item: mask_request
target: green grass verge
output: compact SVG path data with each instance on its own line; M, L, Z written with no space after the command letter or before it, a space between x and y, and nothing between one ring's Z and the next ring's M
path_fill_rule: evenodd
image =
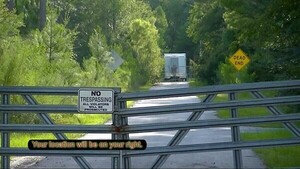
M134 101L128 101L126 102L127 104L128 109L129 108L133 106L135 103Z
M295 167L295 168L300 166L300 159L299 161L300 153L300 145L298 146L286 146L267 148L257 148L253 149L258 156L262 159L265 165L269 168L284 168L291 167L291 168ZM276 139L291 138L293 134L289 133L291 132L279 130L275 132L274 131L255 133L242 133L241 136L242 140L257 140L272 139Z
M143 91L147 91L154 85L149 83L147 84L146 84L142 86L141 86L134 92Z
M53 134L39 133L11 133L10 136L10 147L27 147L28 143L29 140L34 139L55 139L54 135Z
M267 116L271 114L267 109L266 107L255 107L253 108L239 108L237 109L238 115L238 117L242 118L251 117ZM217 115L218 117L222 119L226 119L231 118L231 113L230 109L225 109L223 110L218 110ZM248 100L253 99L253 98L250 93L237 93L236 96L236 100ZM222 102L229 101L228 96L228 94L218 94L214 100L214 102ZM270 123L266 124L258 124L253 126L262 127L267 127L278 128L283 127L281 123ZM275 95L274 92L273 92L267 91L269 92L263 92L263 94L267 97L273 96Z
M145 84L136 88L131 88L123 92L136 92L143 91L147 91L155 84L148 83L146 84Z
M191 78L188 82L190 87L197 87L204 86L204 83L202 83L196 80L192 79Z

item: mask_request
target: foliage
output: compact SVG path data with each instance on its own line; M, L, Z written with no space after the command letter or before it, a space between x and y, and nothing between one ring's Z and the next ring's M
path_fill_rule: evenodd
M235 69L232 64L229 63L229 61L226 61L226 63L220 63L218 70L219 70L217 75L218 77L218 78L222 84L229 84L240 83L244 82L244 83L248 82L252 82L253 80L253 76L255 75L249 75L247 71L247 65L244 69L243 67L238 73Z
M139 65L140 70L140 74L142 75L144 79L144 83L147 83L148 81L155 82L159 80L163 66L163 61L158 43L158 32L154 25L150 23L151 22L145 20L137 19L132 23L130 27L130 31L129 35L131 40L131 44L134 52L135 52L137 61ZM147 39L147 41L144 40Z
M15 6L15 12L22 20L24 24L19 28L21 36L22 35L26 35L32 31L38 28L38 22L39 4L37 0L25 0L19 1L15 0L14 2Z
M4 3L3 0L0 0L0 31L1 29L0 36L0 41L6 40L5 39L5 38L13 36L18 34L19 32L18 28L23 25L20 17L11 12L9 12L6 8Z
M256 1L228 0L174 0L170 1L152 0L84 0L63 0L47 1L47 22L45 27L42 31L38 31L39 13L39 0L14 1L14 10L8 11L5 6L4 0L0 0L0 63L0 85L62 86L121 86L123 91L134 89L142 85L156 82L160 79L163 63L162 52L187 52L191 74L195 79L207 84L222 83L240 83L254 81L265 81L289 79L299 79L300 71L299 63L300 19L299 1L293 0ZM243 49L251 59L251 63L238 74L228 62L228 58L239 48ZM113 61L111 54L112 50L117 51L125 62L115 71L111 70L109 66ZM66 101L61 99L51 98L49 102L61 103ZM11 97L15 103L24 103L21 98ZM45 102L47 98L39 97L41 102Z
M77 32L65 28L66 23L62 24L56 22L56 15L57 14L53 13L48 14L46 27L44 28L42 32L36 30L31 33L31 36L33 40L33 44L39 47L45 51L42 57L47 58L48 62L47 63L46 69L44 73L48 75L44 77L44 85L51 86L72 86L77 84L78 74L80 70L79 64L74 60L73 43Z
M166 43L164 39L165 35L166 35L166 31L168 27L167 19L165 14L161 6L157 6L159 7L155 8L155 12L156 20L155 25L158 30L159 34L159 45L161 48L167 50L165 49L166 47Z
M194 42L199 42L199 56L193 60L199 65L197 73L195 73L197 78L210 84L216 83L218 81L217 74L217 69L220 63L223 62L226 55L223 49L228 47L219 42L226 38L224 28L225 24L223 18L224 9L216 0L211 2L200 3L196 2L192 8L190 12L189 21L189 25L187 29L188 35L193 38Z
M189 15L189 11L193 2L193 0L173 0L169 1L160 1L160 5L164 11L165 12L168 24L168 27L166 31L164 39L165 39L166 43L166 51L175 52L180 52L187 53L187 58L191 58L194 54L194 50L195 46L192 42L192 41L188 36L187 38L186 29L188 25L187 23L187 19Z
M108 46L107 46L105 37L102 35L100 30L94 30L94 32L91 36L88 44L91 52L91 56L96 58L97 61L105 67L106 67L113 62L113 59L111 55L111 52L108 51Z
M298 79L300 74L299 70L299 30L300 25L299 18L299 2L294 0L285 1L281 0L269 1L252 1L230 0L225 0L203 1L200 0L195 2L190 12L189 21L189 25L187 31L188 35L200 46L199 55L193 60L200 66L196 71L197 78L211 83L223 83L222 78L231 75L223 72L229 71L226 61L228 56L232 55L238 48L242 48L251 57L251 61L246 72L250 78L240 81L245 82L251 79L255 81L277 80L288 79ZM224 83L234 82L232 80Z

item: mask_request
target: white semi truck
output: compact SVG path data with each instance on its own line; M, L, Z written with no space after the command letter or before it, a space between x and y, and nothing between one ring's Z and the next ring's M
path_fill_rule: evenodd
M186 54L184 53L166 53L164 54L165 64L165 80L178 80L185 81L187 80L186 65Z

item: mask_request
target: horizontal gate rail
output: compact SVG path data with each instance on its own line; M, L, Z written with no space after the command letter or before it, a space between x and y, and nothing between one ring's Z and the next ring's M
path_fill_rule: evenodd
M149 147L145 150L138 150L126 151L123 156L153 155L162 154L185 153L196 152L211 151L212 148L216 151L221 151L235 149L245 149L262 147L275 146L291 145L300 144L300 138L292 138L290 139L264 140L265 141L250 141L230 142L210 143L202 144L182 145L178 145L170 147L168 146L153 147ZM31 150L24 148L0 148L0 153L3 155L14 155L21 156L25 155L36 156L53 156L57 155L64 156L72 156L76 155L85 156L119 156L119 150L111 150L107 151L103 150L99 151L100 150L89 150L91 151L85 150L86 151L78 150L68 150L62 151L54 150L48 151L50 150Z
M141 108L121 109L115 114L119 114L123 116L139 116L146 115L165 114L172 113L187 112L192 111L211 110L218 109L235 108L265 106L270 106L280 104L295 104L300 102L300 96L289 96L287 97L282 97L268 98L251 100L235 101L231 101L216 103L201 103L185 104L166 106L154 106L150 108L145 107ZM2 111L2 107L0 105L0 111Z
M290 139L269 140L259 141L248 141L230 142L210 143L202 144L182 145L170 146L150 147L145 150L141 150L137 151L138 150L129 151L124 154L124 156L134 156L147 155L168 154L183 153L204 152L211 151L212 149L215 151L220 151L236 149L245 149L263 147L271 147L276 146L293 145L300 144L300 139L298 138L292 138Z
M54 132L73 133L114 133L115 131L115 127L111 125L104 125L100 126L94 125L38 125L40 124L35 125L17 124L10 124L6 125L0 124L0 127L2 131L26 132L26 133L31 132L29 133L36 132L49 132L53 133Z
M218 85L190 88L169 89L157 92L156 90L144 92L128 93L121 93L118 95L118 99L122 101L123 100L132 100L143 99L158 98L182 96L188 96L204 94L217 94L221 93L238 92L251 91L264 90L285 89L290 89L299 88L300 84L300 80L294 80L290 81L284 81L268 82L248 83L238 84L222 85Z
M83 87L48 87L30 86L28 87L22 86L1 86L0 89L0 93L7 94L19 94L26 95L24 94L33 95L72 95L76 96L78 94L78 90L82 88L84 88ZM111 89L115 91L116 93L120 93L122 89L115 87L110 88L106 87L100 87L102 89ZM99 87L84 87L87 88L92 89L99 89Z
M196 121L174 122L165 122L163 126L162 123L154 123L135 125L126 126L120 128L120 132L130 133L134 133L151 132L159 130L159 131L180 130L187 129L206 128L219 127L239 125L253 124L266 123L279 122L296 121L300 121L300 113L293 114L282 115L270 116L262 116L258 118L240 118L221 120L200 120ZM76 133L115 133L115 127L110 125L105 126L85 125L80 126L76 125L36 125L14 124L16 125L10 124L6 125L0 124L1 131L18 132L31 132L29 133L38 132L49 132L53 133L53 132Z
M0 113L1 111L4 112L42 112L53 113L57 112L64 113L79 113L77 109L77 106L71 105L0 105ZM87 114L86 112L83 114Z
M280 104L294 104L300 102L300 96L291 96L287 97L282 97L268 98L251 100L235 101L231 101L216 103L205 103L201 104L197 103L189 104L184 104L168 106L154 106L150 109L146 107L142 108L121 109L115 114L119 114L123 116L138 116L148 114L146 115L160 114L175 113L193 111L207 110L218 109L235 108L246 107L269 106ZM77 106L69 105L59 105L61 106L55 105L0 105L0 112L44 112L53 113L57 112L64 113L77 113ZM89 112L87 114L95 114Z
M9 148L11 149L5 148L0 148L0 154L5 155L27 156L58 156L56 155L63 156L108 156L110 157L119 156L119 150L62 150L64 151L58 150L30 150L26 148Z
M295 121L300 121L300 113L296 113L294 114L281 115L271 116L262 116L258 118L238 118L222 120L203 120L193 121L175 122L155 123L154 123L135 125L126 126L121 129L121 131L132 133L141 133L145 132L162 131L178 130L189 129L208 128L219 127L241 125L251 124L268 123L278 122Z

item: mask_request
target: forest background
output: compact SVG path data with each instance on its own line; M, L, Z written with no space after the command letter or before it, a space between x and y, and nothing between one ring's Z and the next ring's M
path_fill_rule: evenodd
M189 76L206 85L295 79L299 79L300 73L299 58L300 52L300 1L294 0L274 0L270 1L250 0L83 0L0 0L0 86L74 86L121 87L123 91L131 91L146 84L152 84L161 80L163 76L163 53L172 52L187 52ZM250 57L251 62L238 73L227 59L240 47ZM113 62L112 51L118 53L125 62L116 70L110 68ZM36 123L36 118L29 119L22 115L15 114L10 117L12 122L23 122ZM21 103L21 99L17 97L12 97L12 102ZM57 100L53 98L52 102L67 102L64 100ZM47 99L40 98L41 103Z

